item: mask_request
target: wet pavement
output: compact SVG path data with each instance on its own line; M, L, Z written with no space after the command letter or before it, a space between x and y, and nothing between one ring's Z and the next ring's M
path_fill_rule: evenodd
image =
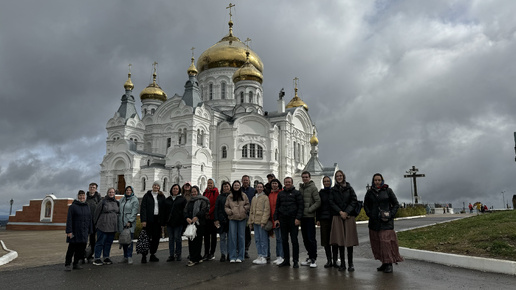
M326 269L322 267L326 260L321 246L318 252L318 268L301 267L297 269L289 268L279 268L273 265L253 265L251 261L256 257L254 242L250 249L251 259L238 264L222 263L217 260L220 256L218 249L215 261L208 261L193 267L186 267L186 258L181 262L165 262L168 255L168 243L161 243L157 256L161 262L142 264L138 263L140 256L135 255L135 265L116 264L121 259L118 245L113 245L112 256L115 264L107 266L84 265L84 269L70 272L64 272L63 260L66 249L63 232L12 232L0 231L0 237L10 249L18 251L20 257L9 264L0 267L0 283L2 289L52 288L57 289L71 288L78 289L90 289L97 286L110 289L146 287L176 289L220 289L227 288L260 289L271 287L280 287L284 289L410 289L514 289L515 276L487 273L411 260L407 260L394 266L394 273L386 274L375 270L381 264L373 259L369 245L367 225L358 225L360 245L355 248L355 272L339 272L336 268ZM397 230L440 222L459 217L459 215L431 216L424 218L396 221L395 226ZM307 258L300 235L301 260ZM187 246L183 250L183 257L187 256ZM274 240L271 238L271 248L274 249Z

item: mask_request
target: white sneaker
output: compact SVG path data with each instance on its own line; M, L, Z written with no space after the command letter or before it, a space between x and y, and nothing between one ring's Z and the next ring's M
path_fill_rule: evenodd
M242 261L243 260L237 259L236 258L236 263L241 263Z
M316 268L317 266L316 261L314 260L312 260L309 266L311 267L309 268Z
M133 264L133 261L132 257L128 257L128 264L131 265Z
M230 263L235 263L237 261L235 260L230 260Z
M261 257L259 263L261 265L267 264L267 260L266 257Z
M260 264L260 260L261 262L260 257L256 258L258 259L253 260L253 262L251 263L256 264Z
M279 257L272 263L277 265L280 264L285 260L281 257Z
M311 262L311 261L308 257L307 259L299 264L302 266L310 266Z

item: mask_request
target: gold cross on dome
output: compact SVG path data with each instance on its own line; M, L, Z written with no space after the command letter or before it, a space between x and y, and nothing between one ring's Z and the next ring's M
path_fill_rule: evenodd
M294 83L296 90L297 88L299 78L297 77L296 77L292 80L294 80Z
M235 7L235 5L231 3L229 3L229 6L225 8L228 9L229 9L230 21L232 16L231 9L233 7Z
M194 51L195 47L193 47L191 48L192 52L192 57L194 57Z
M131 70L132 64L127 65L129 66L129 73L131 73Z

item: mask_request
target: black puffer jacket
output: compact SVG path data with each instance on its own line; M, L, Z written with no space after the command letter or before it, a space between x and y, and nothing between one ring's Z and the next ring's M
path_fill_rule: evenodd
M185 225L184 210L187 202L185 198L181 195L177 195L174 200L172 196L166 197L164 204L164 209L165 225L172 227L177 227L183 225Z
M154 199L152 195L152 191L149 190L143 197L142 199L140 211L140 218L141 222L159 223L160 225L164 225L166 221L164 214L164 203L166 198L163 193L159 191L157 196L159 213L158 216L158 221L154 221Z
M304 203L303 197L301 193L292 186L291 188L287 189L284 188L278 195L276 203L276 209L274 215L274 220L278 220L283 217L291 217L299 220L303 217Z
M215 205L215 209L214 213L215 221L219 221L221 224L224 223L228 223L229 221L227 214L225 211L225 206L227 198L229 194L230 193L220 193L216 200Z
M383 185L380 190L372 189L368 190L365 196L364 203L364 209L369 219L368 225L369 229L377 231L382 230L390 230L394 229L394 218L396 214L399 207L398 201L393 191L387 185ZM380 218L380 209L385 211L389 211L391 218L387 221L382 221Z
M205 197L200 195L198 195L194 197L192 196L191 198L187 203L184 210L184 213L185 223L187 218L193 219L195 215L198 219L199 225L204 226L206 223L206 216L209 212L210 205L209 202L208 198ZM198 205L198 211L194 216L194 210L196 206L197 203Z
M331 192L330 196L329 201L331 208L331 216L339 216L341 211L345 212L350 216L357 204L357 197L354 190L348 182L346 182L346 186L344 187L338 184L331 188Z
M324 188L319 191L319 195L321 200L321 204L316 213L316 219L317 221L326 220L331 220L332 218L331 211L331 207L329 201L330 196L331 192L331 188Z
M89 207L87 203L82 203L75 199L71 206L69 207L68 212L66 226L66 233L73 233L73 238L67 238L67 242L72 243L87 243L88 241L89 234L93 233L92 218L91 213Z

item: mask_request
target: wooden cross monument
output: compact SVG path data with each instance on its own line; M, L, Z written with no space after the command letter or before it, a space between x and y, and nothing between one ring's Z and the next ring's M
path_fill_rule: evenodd
M405 178L413 178L414 190L414 196L415 204L418 204L419 200L419 197L417 193L417 187L416 178L421 177L425 177L425 174L417 174L417 173L419 170L413 166L412 167L412 168L405 172L409 174L404 175Z

